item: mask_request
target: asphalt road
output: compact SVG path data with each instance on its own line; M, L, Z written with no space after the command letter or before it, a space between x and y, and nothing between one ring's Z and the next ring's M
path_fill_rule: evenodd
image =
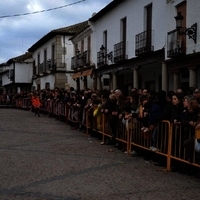
M113 146L107 145L100 145L101 141L96 138L90 138L81 132L76 130L70 130L69 125L53 118L49 118L43 114L39 117L35 116L33 112L14 109L0 109L0 200L10 200L14 199L21 200L127 200L196 200L200 199L200 179L194 176L189 176L181 174L177 172L164 172L161 167L154 166L152 161L146 161L141 157L132 157L117 149L111 152L107 151Z

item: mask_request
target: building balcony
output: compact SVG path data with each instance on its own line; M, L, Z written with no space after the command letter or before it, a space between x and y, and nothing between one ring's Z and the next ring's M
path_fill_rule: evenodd
M83 66L82 60L77 58L79 57L77 56L75 56L71 58L71 70L77 70L78 68L82 68Z
M84 51L81 56L81 61L82 59L83 68L85 66L89 66L90 64L90 51L88 50L86 51Z
M40 63L42 64L39 64L38 71L39 74L41 74L45 71L45 67L44 63Z
M50 59L46 61L45 64L45 70L46 68L45 72L48 71L52 71L56 69L56 64L55 59L50 60L52 59Z
M77 70L75 61L76 57L75 56L71 58L71 70L76 70L76 68Z
M37 66L34 65L33 70L33 76L41 76L49 74L55 71L56 69L56 63L53 61L48 60L48 61L42 63Z
M175 30L168 32L167 43L167 57L170 58L176 57L179 56L185 55L185 46L183 38L180 35L179 37L176 29Z
M107 62L106 56L105 58L101 51L100 51L98 52L97 53L97 67L101 67L107 65L108 65L108 60Z
M124 41L121 42L114 45L114 61L115 63L128 59L128 56L126 54L126 42Z
M153 39L152 41L152 39L153 31L151 30L147 31L145 31L136 35L135 38L135 55L138 56L148 53L153 52L154 50L154 46L152 44Z
M85 51L82 53L78 54L78 55L71 58L71 70L77 70L78 68L82 68L86 66L89 66L90 64L90 51L88 50L86 51Z

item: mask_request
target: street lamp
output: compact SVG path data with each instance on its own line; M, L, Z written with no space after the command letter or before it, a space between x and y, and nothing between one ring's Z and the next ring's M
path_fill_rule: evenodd
M107 54L106 55L106 51L104 50L106 50L104 46L102 45L100 48L100 52L103 58L106 58L107 57L109 61L110 59L111 63L113 59L113 52L112 51Z
M176 28L178 32L179 35L188 35L189 39L193 39L196 44L197 27L197 23L193 24L190 28L186 28L186 30L181 30L183 29L182 24L182 22L184 18L181 14L181 12L178 12L177 16L174 17L176 21Z

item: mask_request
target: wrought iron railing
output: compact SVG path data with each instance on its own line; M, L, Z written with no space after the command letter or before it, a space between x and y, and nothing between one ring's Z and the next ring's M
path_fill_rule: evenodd
M153 32L152 30L148 30L146 31L145 31L136 35L135 38L135 55L138 56L146 53L153 52L154 50L154 46L152 44L153 39L152 38Z
M179 36L178 35L176 28L175 30L173 30L169 32L168 31L167 42L167 57L171 58L177 56L179 56L185 54L184 48L183 45L183 41L181 37Z
M108 64L108 61L107 60L100 51L98 52L97 53L97 67L101 67Z
M121 42L120 42L114 45L114 61L115 63L119 61L121 61L129 58L128 57L126 54L126 43L127 42L123 41Z
M78 54L78 55L71 58L71 69L73 70L77 70L75 69L81 68L85 66L89 66L90 64L90 57L89 59L90 55L90 51L88 50L86 51L85 51L82 53Z

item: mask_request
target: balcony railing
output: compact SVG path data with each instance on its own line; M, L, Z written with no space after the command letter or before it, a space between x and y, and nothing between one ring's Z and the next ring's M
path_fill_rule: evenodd
M77 70L75 69L81 68L85 66L89 66L90 64L90 57L89 59L90 55L90 51L86 50L88 51L84 51L82 54L78 54L78 55L71 58L71 69L73 70Z
M123 41L114 45L114 61L115 63L121 61L128 59L128 56L126 54L126 43Z
M108 64L108 61L107 60L100 51L98 52L97 53L97 67L101 67Z
M44 74L50 72L48 71L52 71L56 69L56 65L55 60L48 60L44 62L40 64L39 63L38 69L38 74ZM34 72L33 70L34 75L37 74L36 70L37 68L37 66L34 66Z
M167 43L167 57L170 58L180 56L185 54L185 50L183 49L185 49L183 43L183 41L180 36L179 37L176 29L175 30L168 32Z
M146 53L153 52L154 50L154 45L153 47L152 42L153 38L152 40L153 31L151 30L147 31L145 31L136 35L135 38L135 55L138 56Z
M44 63L40 63L42 64L39 64L39 66L38 70L39 74L41 74L45 71L45 67Z
M73 70L77 70L78 68L82 68L83 67L83 63L82 59L80 59L79 55L77 56L75 56L71 58L71 69Z
M50 71L52 68L52 63L54 63L50 60L47 60L45 63L45 67L47 71Z
M77 69L76 62L75 63L76 57L75 56L71 58L71 70L73 70Z
M84 51L82 55L83 66L89 66L90 64L90 51L88 50L86 51Z
M56 64L55 59L51 60L47 60L46 63L46 71L51 71L56 69Z

